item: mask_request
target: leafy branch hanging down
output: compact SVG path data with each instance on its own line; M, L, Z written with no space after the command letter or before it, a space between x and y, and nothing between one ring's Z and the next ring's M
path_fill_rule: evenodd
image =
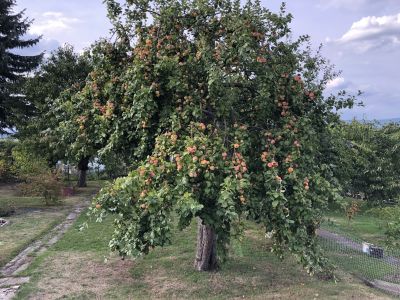
M330 167L322 158L331 130L339 119L334 109L337 105L350 108L355 99L331 96L326 100L322 94L326 82L334 76L324 60L307 48L309 38L301 37L295 41L289 41L291 15L286 13L283 6L280 14L275 14L262 7L258 1L250 1L243 5L238 1L223 0L193 1L127 1L124 5L112 0L107 0L107 7L115 25L129 31L131 49L126 49L126 58L111 67L118 72L118 80L109 79L96 85L100 94L109 97L100 100L112 103L113 111L105 126L93 136L108 136L111 127L114 138L101 149L113 149L110 145L123 144L124 137L128 137L135 149L134 154L137 162L127 177L118 179L96 197L90 212L100 220L107 214L115 215L115 232L110 245L122 255L136 256L148 253L151 248L169 243L173 216L177 217L179 228L184 228L195 218L200 219L195 267L199 270L211 270L217 267L217 253L226 254L230 239L242 233L244 219L252 219L264 225L267 234L274 239L274 250L282 257L285 251L290 250L311 273L322 268L326 262L320 251L314 235L321 219L322 211L328 202L338 198L338 192L328 175ZM86 122L91 122L91 108L81 112ZM79 93L88 103L97 101L88 94ZM119 92L112 95L108 92L111 88ZM92 85L97 83L96 77L92 77Z

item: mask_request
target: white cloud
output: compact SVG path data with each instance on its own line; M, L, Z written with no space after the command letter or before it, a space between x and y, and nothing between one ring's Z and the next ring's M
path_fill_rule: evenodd
M332 89L337 89L343 87L345 83L345 79L342 77L337 77L327 82L326 88L331 90Z
M30 34L46 35L50 35L56 33L64 32L71 29L73 25L80 22L80 20L76 18L71 18L67 17L61 12L45 12L38 18L35 21L31 26L29 30Z
M351 27L337 42L345 44L350 44L356 47L359 52L365 52L373 48L396 44L400 44L400 12L396 15L391 15L378 17L374 16L367 16L353 23Z

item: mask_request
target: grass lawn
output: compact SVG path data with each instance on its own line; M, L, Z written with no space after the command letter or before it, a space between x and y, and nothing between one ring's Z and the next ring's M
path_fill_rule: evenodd
M242 243L237 242L233 243L230 260L224 264L219 272L207 273L194 271L193 264L195 250L196 230L195 223L183 231L175 231L172 245L153 250L148 256L134 260L123 260L109 253L107 244L112 231L112 221L107 219L104 223L89 223L89 228L81 232L77 230L86 217L83 213L69 230L64 237L46 252L37 257L33 263L22 275L31 276L31 282L23 286L16 299L165 299L178 298L183 299L262 299L389 299L391 298L366 286L356 279L344 273L339 273L340 283L321 281L306 274L291 258L282 262L269 251L270 242L264 238L263 231L256 226L250 224Z
M370 216L366 214L358 214L349 222L344 212L338 211L328 213L325 217L325 221L322 225L322 228L326 229L333 232L342 233L360 240L379 245L384 243L385 237L384 233L385 229L383 220Z
M391 282L396 284L400 284L400 273L398 265L389 260L375 258L369 255L353 249L344 245L340 245L334 241L321 240L323 247L327 253L328 257L338 266L342 269L367 279L372 280L376 279ZM374 244L380 247L384 248L384 255L392 257L400 261L400 251L396 249L388 249L385 245L385 220L374 217L362 212L358 214L349 222L343 211L332 211L325 216L325 220L322 224L322 228L338 234L350 239L359 244L366 242Z
M63 199L59 205L53 206L46 206L41 198L37 197L20 197L16 196L17 191L11 186L0 186L0 208L10 204L15 208L16 212L12 216L6 217L10 224L0 228L0 266L3 266L29 244L43 235L56 225L62 221L70 210L72 206L86 198L98 189L99 182L90 182L87 188L78 190L75 196Z

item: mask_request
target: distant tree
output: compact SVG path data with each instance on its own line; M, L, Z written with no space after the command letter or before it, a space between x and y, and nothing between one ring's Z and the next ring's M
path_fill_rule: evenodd
M126 49L121 49L103 40L95 43L88 51L87 55L91 63L92 70L82 85L73 87L62 92L51 107L50 114L56 117L55 126L53 132L57 138L54 142L57 148L64 148L66 156L77 163L79 173L78 186L86 186L86 175L90 159L96 157L102 158L108 155L114 155L114 151L118 146L134 148L134 144L129 143L129 132L124 136L121 132L122 127L118 126L119 117L125 121L126 117L117 104L116 99L120 99L123 91L119 76L124 67L123 60L126 56ZM118 150L119 158L123 157L127 151ZM120 129L115 132L120 135L114 134L115 128Z
M81 55L76 52L72 46L67 44L53 51L50 55L39 67L32 77L28 78L24 87L27 99L34 105L35 111L35 116L40 116L45 112L49 111L49 106L51 106L55 100L59 96L61 92L73 86L82 86L91 70L91 66L89 58L86 54Z
M24 36L32 23L24 17L24 11L14 14L12 9L15 5L15 0L2 0L0 3L0 134L5 128L14 126L17 123L31 113L33 107L21 92L21 83L27 73L35 69L42 59L42 54L38 55L28 56L16 54L16 50L31 47L39 42L40 37L31 39L20 39Z
M337 132L341 139L341 144L338 148L337 159L335 172L345 191L354 194L362 194L366 200L372 205L384 204L388 200L395 201L399 200L400 196L400 126L395 124L388 124L383 127L373 123L363 123L354 121L349 124L343 124L341 130Z
M58 121L52 110L55 104L56 100L62 92L68 89L78 91L84 85L85 80L91 69L91 63L87 55L80 55L74 51L73 47L69 45L65 45L52 52L48 58L41 64L32 77L28 78L25 83L23 89L26 98L32 106L32 115L17 124L18 136L21 141L30 149L43 157L43 155L52 167L60 159L68 160L65 150L66 146L59 143L59 139L53 130L57 125Z
M122 176L126 176L128 172L128 166L126 165L127 161L125 161L123 155L122 157L120 156L116 153L111 153L105 156L104 156L101 162L104 166L104 172L109 176L107 177L112 178L114 179Z

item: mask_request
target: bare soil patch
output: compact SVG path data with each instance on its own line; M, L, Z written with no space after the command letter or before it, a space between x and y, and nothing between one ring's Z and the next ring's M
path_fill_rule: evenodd
M196 290L196 287L187 282L176 277L171 275L167 270L158 268L146 273L144 280L149 290L149 294L151 294L152 299L162 299L171 298L175 299L179 298L179 294L187 294L192 292Z

